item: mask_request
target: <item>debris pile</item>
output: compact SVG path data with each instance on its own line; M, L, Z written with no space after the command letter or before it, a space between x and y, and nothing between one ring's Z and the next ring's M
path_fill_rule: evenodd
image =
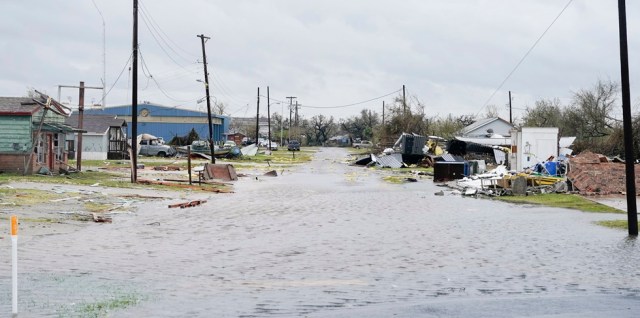
M600 194L617 194L626 192L626 175L624 163L619 160L610 160L605 156L589 152L584 152L574 157L569 160L569 170L567 177L573 189L581 194L587 195ZM636 196L640 188L640 180L636 177ZM635 173L637 177L640 172L640 167L635 166Z

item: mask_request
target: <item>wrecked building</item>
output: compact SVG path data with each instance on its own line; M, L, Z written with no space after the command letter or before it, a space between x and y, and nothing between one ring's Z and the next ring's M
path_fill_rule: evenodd
M65 118L69 116L70 109L43 94L38 93L35 97L0 97L0 171L13 172L28 174L44 169L50 171L57 171L61 168L67 168L66 135L73 132L73 128L65 124Z
M569 166L567 176L569 182L574 191L578 191L582 194L618 194L626 192L626 177L625 164L620 161L610 161L607 157L590 152L584 152L568 160ZM640 185L640 178L635 179L636 195L639 195ZM640 166L635 165L635 172L636 176L640 175Z

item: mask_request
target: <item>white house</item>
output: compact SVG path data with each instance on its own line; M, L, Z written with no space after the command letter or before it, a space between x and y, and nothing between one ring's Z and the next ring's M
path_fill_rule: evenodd
M83 114L82 130L85 132L82 135L82 160L95 160L122 159L126 157L127 146L126 139L126 134L127 124L125 119L119 119L112 115L91 115ZM70 159L77 159L78 139L78 132L73 135L67 135L67 143ZM66 121L67 125L77 128L79 127L78 114L73 113Z
M502 119L498 117L488 118L480 119L476 121L472 124L464 128L460 131L460 135L464 137L489 137L495 134L503 136L509 136L514 126L507 121Z

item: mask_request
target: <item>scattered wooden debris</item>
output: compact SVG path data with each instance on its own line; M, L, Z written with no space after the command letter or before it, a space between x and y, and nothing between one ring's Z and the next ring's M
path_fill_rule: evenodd
M153 196L137 194L122 194L117 196L124 198L131 198L150 199L167 199L170 197L157 196Z
M176 207L184 208L197 206L207 202L206 200L196 200L187 202L172 204L168 205L168 208L178 208Z
M182 169L181 167L177 166L156 166L152 169L158 171L181 171Z
M278 175L276 170L272 170L270 171L265 173L264 176L268 176L277 177Z
M107 214L103 214L91 213L94 222L103 223L112 223L112 219L111 215Z

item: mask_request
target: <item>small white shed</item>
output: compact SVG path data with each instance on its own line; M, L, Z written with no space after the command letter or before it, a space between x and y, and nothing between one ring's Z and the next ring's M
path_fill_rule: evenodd
M511 133L512 143L512 151L509 158L510 166L510 170L522 171L526 169L548 160L550 157L557 158L558 154L558 139L559 129L556 127L523 127L517 130L514 129Z

